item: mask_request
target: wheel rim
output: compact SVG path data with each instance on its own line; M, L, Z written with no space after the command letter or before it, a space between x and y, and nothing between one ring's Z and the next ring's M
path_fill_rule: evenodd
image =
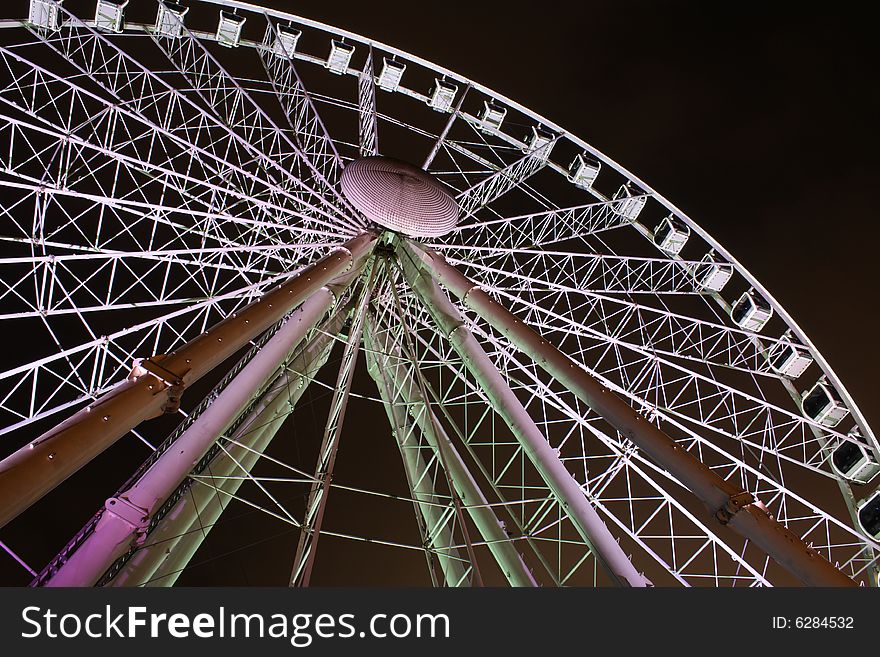
M125 74L106 75L102 66L127 54L127 39L153 39L132 21L123 37L96 33L63 10L61 30L15 30L27 46L4 47L2 53L17 82L2 95L6 143L18 148L7 161L5 216L15 222L3 266L5 324L43 330L39 359L21 358L4 370L4 427L16 447L126 376L135 357L170 351L367 225L339 193L337 179L346 161L377 151L422 164L456 196L463 213L458 228L429 244L666 430L703 461L757 496L777 518L856 579L874 583L876 544L853 526L857 499L870 499L877 482L857 488L829 464L835 445L855 442L848 429L858 427L870 459L879 457L873 434L847 392L804 333L756 279L694 222L636 177L561 127L463 77L380 43L291 15L233 2L207 2L238 10L246 25L291 23L304 33L290 60L264 49L264 80L224 75L232 53L247 52L259 66L259 47L274 48L274 30L264 42L242 41L237 50L205 49L211 25L186 25L199 36L158 37L155 61L176 67L176 87L139 60L125 58ZM474 330L612 529L657 583L769 584L788 581L765 556L709 523L686 493L572 396L525 361L498 335L471 315ZM481 393L391 268L374 301L379 326L403 323L412 334L412 351L458 444L516 526L512 541L527 542L551 583L582 583L592 579L593 562L552 499L537 487L524 455L495 424ZM806 418L797 400L823 376L850 416L834 428ZM790 340L809 353L813 363L794 383L772 371L765 352ZM739 328L729 316L732 304L749 289L772 308L773 318L759 331ZM656 247L652 232L670 213L691 231L683 252L674 256ZM734 273L721 292L703 290L693 274L707 253ZM568 166L579 157L601 161L602 170L589 190L574 186ZM324 67L335 39L356 46L349 66L338 78ZM67 79L33 62L36 49L53 50L75 73ZM815 486L841 488L843 504L829 511L813 501ZM394 91L382 86L384 59L408 66ZM193 123L175 127L156 112L171 99ZM175 151L160 157L142 141L125 142L137 129ZM219 78L201 77L186 66L203 53ZM372 90L361 84L368 54L380 87ZM149 83L150 94L135 93L119 83L134 79ZM71 45L100 42L103 51L86 56ZM451 100L431 86L435 78L456 88ZM143 429L139 437L150 446L160 442L163 434ZM99 141L112 120L119 130L111 140ZM202 95L179 93L182 79ZM557 559L549 558L542 542L556 547Z

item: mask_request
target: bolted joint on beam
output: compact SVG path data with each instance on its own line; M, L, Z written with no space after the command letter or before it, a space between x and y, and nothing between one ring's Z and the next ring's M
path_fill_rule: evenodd
M734 516L745 507L756 502L756 498L748 491L743 491L730 496L727 502L721 507L716 510L714 515L719 522L723 525L727 525Z
M124 497L112 497L105 502L104 511L95 531L100 531L101 524L106 522L111 519L121 521L130 527L132 533L137 535L141 541L145 536L150 523L150 518L149 511L136 505Z
M294 309L311 299L313 310L320 301L325 312L338 297L334 285L347 285L370 255L377 238L374 233L364 232L293 275L287 280L161 359L156 356L139 364L150 376L131 376L90 404L32 442L0 461L0 528L6 524L143 421L177 409L185 383L191 385L223 362L251 340L290 314ZM168 391L165 396L159 395L166 387Z
M159 362L167 356L161 354L150 358L136 360L128 379L134 381L145 375L150 375L156 379L158 383L148 386L152 391L155 384L154 395L166 390L167 399L160 410L166 414L176 413L179 409L182 395L186 387L185 378L192 369L188 368L179 375L163 367Z

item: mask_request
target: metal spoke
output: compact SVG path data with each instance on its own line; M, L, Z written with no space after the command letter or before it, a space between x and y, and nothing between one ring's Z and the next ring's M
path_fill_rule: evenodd
M359 128L360 156L368 156L375 155L379 152L378 143L378 132L376 104L376 87L373 66L373 55L371 47L366 62L358 80Z
M135 8L102 2L97 15L50 0L29 0L32 10L0 19L0 317L10 349L0 364L0 433L12 455L0 464L0 531L18 533L49 506L32 504L117 440L135 441L104 461L136 472L113 499L124 506L100 510L33 581L155 586L204 581L206 563L237 558L245 571L264 543L299 538L293 565L277 563L278 582L323 585L333 570L314 567L318 538L331 536L352 553L382 551L426 568L434 586L543 585L771 586L804 583L879 585L880 552L875 514L880 507L880 443L825 357L772 294L703 227L633 173L551 120L468 78L399 49L326 24L237 0L194 0ZM397 481L366 459L352 482L335 463L352 399L387 418L393 443L376 445L402 460ZM268 364L256 388L239 378L288 317L303 319L301 346ZM36 569L33 547L17 534L0 534L6 567L17 578ZM175 462L170 447L199 425L211 428L196 464ZM156 477L167 478L152 502L130 507L150 521L125 524L128 494ZM328 497L369 508L357 529L344 511L323 522ZM249 530L238 541L214 532L247 516ZM401 508L416 525L386 526ZM233 406L212 402L229 389L240 396ZM318 372L334 353L341 356L337 372ZM87 490L73 484L57 492L79 499ZM125 530L110 552L101 537ZM371 383L359 382L361 348Z
M321 445L319 449L313 484L306 503L306 510L294 559L290 582L291 586L309 586L314 564L336 458L354 373L357 362L367 309L372 293L376 271L375 267L365 273L364 283L355 311L354 318L345 343L342 360L339 370Z

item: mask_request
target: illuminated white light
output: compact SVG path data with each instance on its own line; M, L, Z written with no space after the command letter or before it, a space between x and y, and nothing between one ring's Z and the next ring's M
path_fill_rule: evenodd
M184 16L188 12L189 8L175 3L167 2L160 2L157 17L155 29L157 34L176 38L182 36Z
M690 228L681 220L670 213L655 229L654 234L654 242L660 249L669 254L676 255L682 251L688 240L690 235Z
M570 165L568 179L576 186L582 189L590 189L593 183L598 176L601 166L600 161L581 155L577 155Z
M242 31L246 18L240 16L221 11L216 35L217 42L222 45L228 47L235 47L239 45Z
M455 97L457 93L457 86L441 80L437 79L431 96L428 103L434 110L447 112L451 111Z
M392 60L384 59L383 67L378 79L377 84L381 89L388 91L396 91L399 85L407 65Z
M64 0L59 0L56 2L49 0L31 0L30 3L28 21L35 26L52 30L58 30L60 27L60 6Z
M629 184L624 184L618 190L614 197L615 202L611 206L614 212L620 216L631 222L635 222L647 202L647 197L639 190Z
M95 22L96 28L111 32L119 33L123 31L124 10L128 3L128 0L99 0L96 7Z
M348 69L350 62L355 50L354 46L338 41L331 41L331 49L325 67L330 71L337 74L344 74Z
M502 124L507 113L507 109L488 101L484 101L484 107L479 118L480 122L477 126L481 131L492 134L499 132Z
M272 48L272 52L280 57L291 58L296 50L298 41L301 35L301 31L294 28L283 26L278 26L274 42ZM270 25L270 30L273 29Z
M347 165L341 176L340 184L343 194L355 208L370 220L387 229L415 237L439 237L449 232L457 225L460 211L455 200L444 187L425 171L407 163L390 158L373 156L356 160Z

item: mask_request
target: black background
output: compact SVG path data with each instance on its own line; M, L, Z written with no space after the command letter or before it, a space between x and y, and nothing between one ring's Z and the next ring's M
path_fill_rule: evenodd
M388 0L379 3L315 0L264 0L263 4L347 29L418 55L483 84L519 102L584 139L628 168L692 217L756 275L805 330L860 405L870 425L877 426L876 375L880 360L873 340L877 323L877 184L878 48L871 21L850 7L829 7L800 2L736 3L612 1L567 3L463 2L422 3ZM360 561L344 559L349 543L328 544L327 564L337 564L322 576L323 583L411 582L418 559L387 563L384 572L365 572ZM235 553L185 577L182 583L271 583L258 559L246 559ZM296 533L285 533L273 553L288 554ZM371 422L377 415L358 415L363 406L352 404L350 423ZM409 509L398 517L415 531ZM383 440L385 450L394 458L392 441ZM3 555L2 569L18 568ZM374 453L363 445L349 454ZM81 15L80 2L65 4ZM275 539L252 535L250 543ZM91 512L71 522L78 528Z
M683 1L489 2L414 3L395 0L371 3L302 1L265 3L357 32L426 58L505 94L581 137L635 173L698 222L755 275L796 319L838 374L873 426L880 417L875 403L880 355L873 344L878 317L878 180L878 41L870 20L853 6L784 1L723 3Z
M875 379L880 362L873 340L878 317L877 298L877 139L876 40L866 19L854 12L806 3L732 3L613 1L566 3L468 2L416 3L391 0L379 3L305 1L266 3L391 44L475 80L517 101L581 137L628 168L700 223L762 282L801 325L843 381L871 424L876 426ZM420 556L325 539L316 567L314 583L428 583ZM253 559L224 549L250 521L222 527L179 583L202 584L233 580L250 584L268 581L271 563L288 555L293 536L272 538L256 529L253 540L266 535L264 569ZM367 483L363 466L379 470L385 489L404 485L390 440L363 433L364 423L385 421L375 409L356 402L349 408L348 425L336 470L339 480ZM330 517L367 526L380 521L402 540L418 541L409 509L379 508L335 493Z

